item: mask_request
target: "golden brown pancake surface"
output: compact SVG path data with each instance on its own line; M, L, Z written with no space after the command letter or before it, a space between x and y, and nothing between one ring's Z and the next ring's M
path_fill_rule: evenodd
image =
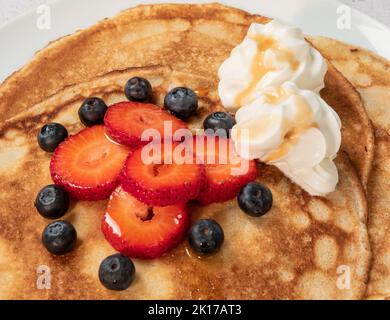
M389 161L390 157L390 111L389 107L390 95L390 63L384 59L364 49L342 43L331 39L318 37L311 40L332 63L348 78L361 94L366 109L374 127L376 144L375 158L372 172L368 187L369 220L368 226L373 255L372 267L368 291L369 297L390 299L390 213L389 209L390 193L389 179L390 175Z
M235 200L226 203L203 207L193 204L190 208L193 220L211 217L220 222L225 232L226 241L221 251L216 255L207 259L199 259L193 255L185 242L163 258L150 261L136 261L137 279L129 290L119 293L107 291L99 282L97 273L100 262L113 251L102 235L100 226L106 202L76 202L66 219L74 224L78 232L79 242L75 251L64 257L52 257L41 244L41 233L47 222L36 211L33 205L36 194L42 186L51 183L49 168L50 156L40 149L36 141L36 134L42 124L50 120L62 123L73 133L78 132L82 127L77 115L78 108L84 98L92 95L102 97L110 104L125 99L121 91L127 79L135 75L149 78L154 88L158 105L172 84L188 86L192 85L195 90L208 83L206 79L194 75L178 73L169 68L156 66L115 72L88 82L66 88L60 93L33 107L28 111L6 122L0 129L1 159L0 184L1 190L10 190L1 194L2 210L0 214L0 245L5 248L0 267L4 268L12 262L13 267L0 275L1 298L42 299L190 299L295 299L334 298L347 299L360 298L364 296L370 255L365 223L366 206L363 188L345 153L340 153L337 163L340 173L340 181L337 191L325 198L311 197L284 177L279 171L270 166L259 166L259 181L271 187L275 201L274 207L265 217L258 219L247 216L239 210ZM189 124L194 127L204 117L203 110L212 111L219 107L214 88L211 82L208 86L210 91L206 97L201 96L201 111ZM37 269L40 265L49 266L52 275L51 290L40 290L36 289ZM345 266L351 276L351 288L340 287L340 278Z
M204 207L191 205L192 218L213 217L221 223L226 233L226 242L221 252L215 257L200 260L189 253L185 243L162 259L151 261L136 261L137 279L128 291L117 293L107 291L98 283L97 272L100 261L114 251L100 233L100 225L106 202L75 204L66 219L74 223L79 234L79 244L75 251L63 258L52 257L44 249L40 241L41 233L47 222L40 217L33 206L36 193L45 185L51 183L49 172L50 156L38 148L35 135L43 124L54 121L64 123L71 133L76 133L82 128L76 112L84 99L91 96L103 97L108 103L124 100L123 87L131 76L143 76L152 82L156 95L156 103L162 105L162 98L170 88L183 84L198 91L201 98L200 110L190 123L191 129L200 128L203 118L215 110L223 110L216 91L218 67L245 35L250 22L266 22L266 18L250 15L239 10L217 5L194 6L182 5L139 6L89 29L55 42L39 53L32 62L7 80L0 88L0 106L11 118L0 127L0 190L8 190L0 195L2 210L0 214L0 248L5 252L0 262L0 298L45 299L138 299L205 298L272 299L333 298L347 299L362 298L365 294L370 254L365 222L367 214L364 190L359 178L366 183L372 160L372 133L358 94L338 72L330 67L322 95L339 113L343 122L343 149L337 161L340 177L339 189L326 198L310 197L273 167L261 166L258 180L272 188L275 199L274 209L262 219L254 219L244 215L237 207L236 201ZM52 277L52 290L38 290L36 268L42 265L50 266ZM350 270L351 288L342 287L343 271ZM29 95L24 94L23 86L35 87ZM361 144L352 143L358 134ZM7 267L11 262L15 267L11 270Z
M27 65L7 79L0 87L0 120L10 118L60 91L67 86L87 81L95 77L131 67L143 67L155 65L169 66L178 72L196 74L216 83L218 80L217 71L222 62L228 57L231 51L246 35L249 25L254 22L265 23L270 19L257 15L251 15L241 10L217 4L195 5L181 5L163 4L142 6L127 10L112 19L107 19L90 28L53 42L37 54ZM337 112L343 116L343 150L347 151L358 172L364 186L366 186L372 163L374 148L373 135L367 115L360 101L360 97L350 84L330 66L326 79L326 88L322 93L323 98L330 103ZM354 143L355 136L359 136L359 144Z

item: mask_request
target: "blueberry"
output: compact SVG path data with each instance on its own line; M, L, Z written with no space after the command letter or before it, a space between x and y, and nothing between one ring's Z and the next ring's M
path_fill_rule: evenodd
M103 286L110 290L118 291L122 291L128 289L131 284L134 280L135 276L135 267L132 261L128 258L120 254L117 254L110 256L103 261L102 262L99 269L99 279Z
M42 240L43 244L49 252L55 255L64 255L72 251L75 246L77 238L77 233L73 225L67 222L63 221L58 221L50 224L44 229L42 236Z
M125 94L127 98L131 101L138 102L150 102L152 99L152 87L149 81L143 78L139 77L134 77L128 81L125 87Z
M253 182L243 187L238 196L238 203L242 211L251 216L256 217L260 217L264 215L272 208L273 202L273 196L271 190L265 186L259 183Z
M217 112L210 114L205 120L203 125L205 130L210 130L215 131L217 135L221 135L225 137L229 137L230 135L230 131L234 126L236 123L235 119L230 114L223 112Z
M224 241L224 233L220 225L214 220L199 220L191 228L188 240L189 240L189 243L195 252L202 255L206 255L211 254L219 250L222 245Z
M105 115L108 109L106 103L102 99L95 97L85 99L78 112L81 122L87 127L91 127L99 124L103 124Z
M49 152L54 152L61 142L63 142L67 137L68 139L68 132L65 127L60 124L56 123L53 123L45 125L38 134L38 141L39 145L44 151Z
M48 185L39 192L36 198L35 202L35 206L40 214L44 217L48 219L58 219L64 216L68 210L70 201L69 196L66 191L62 188L58 186L54 185Z
M198 108L198 98L195 92L188 88L179 87L172 90L166 95L164 103L166 109L168 109L172 114L181 119L185 120L191 117L195 113Z

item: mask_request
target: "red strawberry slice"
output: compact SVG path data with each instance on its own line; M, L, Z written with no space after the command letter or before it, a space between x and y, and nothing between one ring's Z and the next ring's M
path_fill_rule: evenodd
M56 150L51 160L50 170L53 181L58 185L62 186L69 192L71 196L78 200L95 201L107 199L118 184L118 177L128 156L130 151L127 147L113 143L106 136L104 126L101 125L86 129L62 143Z
M132 102L122 102L113 105L109 108L105 116L105 124L107 128L107 132L111 138L121 144L127 145L134 148L152 141L150 136L146 142L141 140L143 133L148 129L153 129L160 134L161 140L172 139L171 136L165 137L164 128L164 122L168 122L172 127L171 135L180 129L186 129L188 128L187 124L160 108L152 104L147 104Z
M172 144L172 148L165 147L165 144L155 144L155 146L160 146L161 150L160 154L156 151L153 156L153 161L144 158L143 150L149 146L137 149L130 155L126 163L120 179L121 184L125 190L141 201L148 205L167 206L179 203L185 203L193 199L197 198L204 183L204 167L195 163L181 163L175 160L175 151L179 144Z
M194 137L193 142L194 152L199 161L205 165L206 182L204 187L197 199L204 205L213 203L224 202L232 199L237 196L242 187L253 181L257 178L257 167L255 161L248 161L241 158L236 152L233 142L229 139L218 137L202 135Z
M190 218L185 204L163 207L149 207L136 199L119 187L112 195L108 204L107 210L102 223L102 231L106 238L115 249L124 255L132 258L151 259L159 257L179 244L184 238L190 223Z

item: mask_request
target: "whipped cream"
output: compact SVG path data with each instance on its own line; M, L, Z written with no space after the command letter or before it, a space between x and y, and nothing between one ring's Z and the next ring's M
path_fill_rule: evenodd
M233 111L254 101L258 96L258 91L271 86L278 86L287 81L295 82L298 87L318 92L324 87L324 77L327 71L327 64L322 55L305 41L302 31L298 28L285 25L274 20L266 24L252 24L244 41L232 51L231 55L221 66L219 72L219 93L222 103L228 110Z
M232 137L238 153L244 158L251 160L256 159L279 168L283 173L313 196L323 196L334 191L338 181L338 171L333 161L339 151L341 143L341 122L336 112L316 93L312 91L299 89L295 83L287 82L280 86L268 88L257 92L258 98L251 103L240 108L236 114L236 125L232 131Z

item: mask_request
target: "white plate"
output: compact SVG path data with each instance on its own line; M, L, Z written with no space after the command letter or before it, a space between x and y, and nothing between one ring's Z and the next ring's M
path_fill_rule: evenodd
M38 13L32 12L0 28L0 41L1 45L0 56L0 82L13 72L27 63L34 53L45 46L49 42L65 35L70 34L81 28L85 28L104 18L113 16L120 11L138 4L158 3L167 2L174 3L187 2L189 1L165 0L93 0L57 0L50 4L52 28L48 30L38 30L37 24ZM246 10L250 12L260 14L279 19L287 23L301 27L307 35L324 35L370 49L390 59L390 29L371 18L355 10L352 10L352 28L348 30L338 30L337 21L340 16L337 11L341 4L332 0L223 0L219 2ZM213 0L192 0L191 3L207 3Z

